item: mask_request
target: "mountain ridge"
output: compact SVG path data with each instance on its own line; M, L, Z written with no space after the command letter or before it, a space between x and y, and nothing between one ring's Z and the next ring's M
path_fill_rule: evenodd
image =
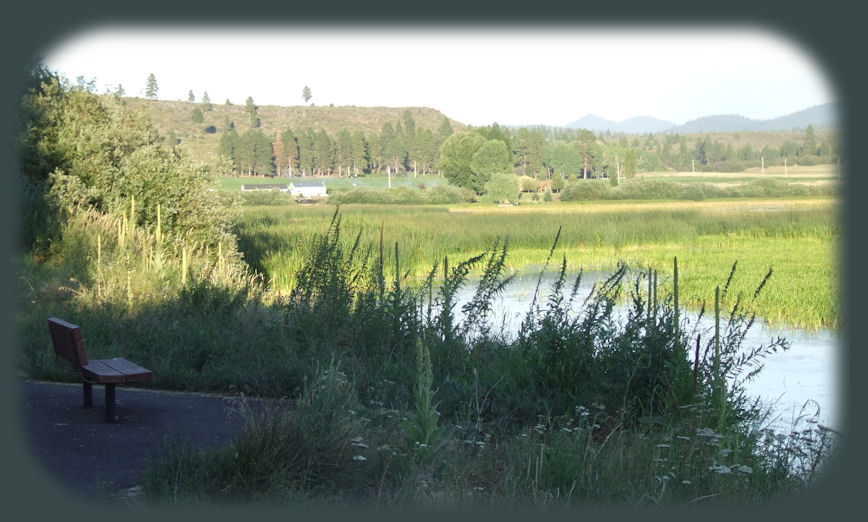
M772 119L764 120L753 119L740 115L713 115L697 118L680 125L664 120L648 116L637 116L618 122L593 114L589 114L565 125L566 128L581 128L597 132L621 132L629 134L663 133L674 134L688 134L710 132L766 131L779 131L806 128L809 124L818 129L837 126L839 106L835 101L810 107Z

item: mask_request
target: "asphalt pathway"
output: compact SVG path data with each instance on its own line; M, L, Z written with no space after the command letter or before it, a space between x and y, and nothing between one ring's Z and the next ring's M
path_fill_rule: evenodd
M206 394L168 392L118 386L116 396L116 423L105 423L104 386L93 386L93 408L83 408L82 384L64 384L33 381L25 379L22 384L24 430L35 460L43 465L48 476L55 478L63 486L89 497L116 494L139 485L147 466L164 455L174 442L186 441L194 447L202 449L225 447L231 444L233 437L241 431L244 420L239 410L240 399Z

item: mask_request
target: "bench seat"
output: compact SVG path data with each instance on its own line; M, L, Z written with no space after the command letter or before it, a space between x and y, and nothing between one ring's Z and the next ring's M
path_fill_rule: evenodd
M112 423L115 419L115 385L142 382L153 381L153 373L149 370L125 359L119 357L108 359L92 360L88 359L81 328L64 320L52 317L48 319L49 328L56 355L70 361L83 380L83 389L84 407L92 407L92 384L105 384L105 399L106 421Z

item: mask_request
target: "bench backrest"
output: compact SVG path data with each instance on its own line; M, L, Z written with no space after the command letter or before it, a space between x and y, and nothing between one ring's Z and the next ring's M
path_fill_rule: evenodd
M49 329L56 354L70 361L78 371L89 362L82 333L82 329L78 326L53 317L48 319Z

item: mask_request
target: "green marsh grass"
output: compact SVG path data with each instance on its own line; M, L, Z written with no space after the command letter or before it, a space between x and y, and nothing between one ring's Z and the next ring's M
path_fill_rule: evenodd
M477 205L437 207L342 206L344 228L361 233L362 242L376 242L381 226L388 241L401 243L404 267L417 279L425 278L433 263L444 257L470 257L499 238L508 237L510 244L509 270L520 271L540 265L550 247L549 239L562 227L557 253L570 259L575 270L612 270L621 259L633 267L665 268L675 254L683 261L682 294L685 304L696 309L703 302L712 302L709 292L735 259L740 262L745 276L756 277L773 265L776 270L775 279L758 304L763 318L771 322L808 328L836 328L840 322L838 299L838 251L840 239L836 201L830 198L735 200L696 203L678 202L612 202L505 208ZM311 238L323 229L334 210L327 207L247 207L237 229L240 250L244 251L246 261L278 290L287 291L295 285L294 275L300 268ZM747 277L734 283L747 292ZM394 264L387 251L386 269Z

